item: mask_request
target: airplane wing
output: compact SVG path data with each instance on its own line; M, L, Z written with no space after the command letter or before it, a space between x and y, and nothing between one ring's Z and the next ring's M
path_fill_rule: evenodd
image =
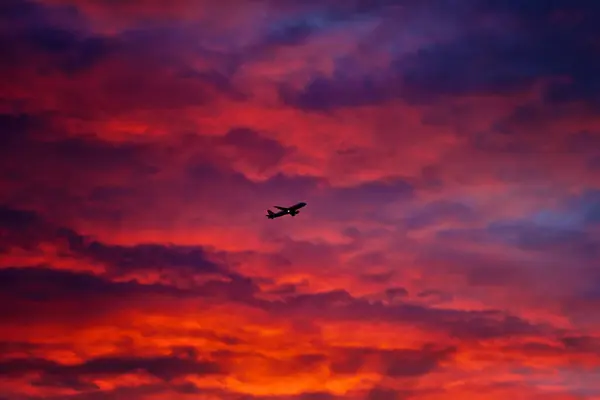
M273 206L276 208L282 211L287 211L288 209L289 208L277 206Z

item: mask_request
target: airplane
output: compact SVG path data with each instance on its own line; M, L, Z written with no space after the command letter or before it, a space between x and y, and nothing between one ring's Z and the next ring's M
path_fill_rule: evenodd
M301 202L287 208L285 207L275 206L273 206L281 211L275 213L270 210L267 210L267 214L266 217L270 219L281 217L288 214L292 216L294 216L300 212L299 209L307 205L306 204L305 202Z

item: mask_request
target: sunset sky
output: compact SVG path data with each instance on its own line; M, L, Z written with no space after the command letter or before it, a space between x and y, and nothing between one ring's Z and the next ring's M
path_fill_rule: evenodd
M0 400L600 400L600 0L0 0ZM266 209L307 202L298 216L267 220Z

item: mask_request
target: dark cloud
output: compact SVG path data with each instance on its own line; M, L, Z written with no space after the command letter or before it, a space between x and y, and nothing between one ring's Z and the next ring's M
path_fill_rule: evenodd
M594 90L596 79L593 72L600 66L600 57L596 56L593 39L600 34L594 17L600 12L596 3L589 1L528 2L483 0L474 3L475 19L487 16L497 16L518 24L518 29L497 31L483 30L468 31L451 43L434 45L401 61L402 68L409 66L405 73L405 83L412 97L433 97L442 94L456 95L476 92L500 93L529 86L541 77L560 76L570 76L570 83L558 83L550 85L546 98L555 102L579 99L598 102Z
M44 4L40 2L11 1L0 16L4 15L6 28L0 34L0 65L6 77L12 80L11 89L30 93L28 98L32 106L40 106L46 93L33 93L41 87L60 85L63 89L53 94L57 110L66 117L83 116L89 121L108 115L115 116L134 110L141 111L150 109L166 111L185 106L208 104L216 97L223 96L233 99L244 99L243 95L232 87L230 77L236 66L235 56L230 57L208 49L190 47L189 37L197 35L197 31L177 25L145 24L111 35L93 32L90 28L89 19L74 5L61 6ZM191 67L191 59L199 53L215 61L201 68ZM24 66L37 65L37 74L23 71ZM77 85L68 79L78 79Z
M387 271L385 272L365 273L360 276L365 282L369 282L383 284L389 282L394 275L394 271ZM363 267L369 266L375 266L378 264L369 265L371 264L362 264ZM354 263L352 265L360 265Z
M435 101L442 96L458 96L477 93L507 94L530 87L542 78L555 77L569 77L568 81L556 81L547 86L545 100L554 103L578 100L599 104L598 85L594 72L600 68L600 59L597 55L595 40L600 34L594 16L600 14L597 5L587 1L569 3L562 1L545 4L534 2L526 6L513 1L503 2L482 0L470 3L470 7L457 7L454 2L440 1L427 2L427 6L413 2L401 2L403 12L415 19L426 15L459 25L459 34L449 34L446 40L429 44L414 52L398 56L385 74L352 76L342 73L341 67L330 77L315 77L303 90L296 92L284 87L281 92L282 99L289 104L309 111L329 111L336 108L378 104L390 99L399 98L418 103ZM485 19L514 24L518 29L496 29L480 22ZM392 2L361 2L360 8L373 10L387 7Z
M0 143L5 151L8 149L13 149L27 141L27 135L44 126L44 119L39 116L23 113L9 114L11 113L0 114Z
M107 271L100 276L68 270L61 270L37 266L22 268L0 268L1 303L0 314L4 322L51 318L58 320L71 320L102 317L121 307L143 307L145 303L150 304L150 299L157 296L163 299L202 298L225 302L240 302L250 305L261 304L254 298L260 289L251 279L241 276L210 260L202 247L147 244L124 246L106 244L81 235L67 228L61 228L45 221L36 213L3 207L0 211L1 226L8 229L2 239L0 249L6 250L15 246L35 251L43 243L58 245L65 243L63 257L75 257L85 269L85 262L104 265ZM144 284L136 282L137 277L150 272L160 275L160 283ZM195 278L205 275L209 280L197 284Z
M26 210L13 209L4 205L0 207L0 226L5 229L16 230L26 229L34 226L42 222L38 215L34 212Z
M177 395L182 395L193 393L198 393L199 389L197 388L193 391L195 386L190 384L157 383L151 384L144 384L136 386L128 385L120 386L113 389L97 390L83 390L72 394L54 395L45 395L21 397L13 397L20 400L22 398L28 400L103 400L107 398L117 398L121 397L134 398L142 398L158 394ZM206 390L202 390L201 393L206 393Z
M66 242L68 251L80 259L102 264L107 267L108 275L112 277L125 276L139 272L149 271L162 272L166 279L173 278L191 279L195 276L212 274L231 277L235 275L231 273L223 266L218 265L209 259L203 248L199 246L182 246L155 244L143 244L128 246L106 244L79 234L71 229L60 227L45 221L36 213L30 211L14 209L5 206L0 208L0 226L9 229L0 244L6 248L13 246L32 248L44 242L55 243ZM87 277L72 275L68 279L84 279L84 283L93 283ZM13 271L20 274L18 270ZM41 269L36 272L41 273Z
M403 83L401 96L413 102L434 101L440 96L449 95L454 96L475 93L483 93L506 94L532 83L539 77L537 71L531 71L531 64L536 61L529 59L530 48L523 45L520 37L505 37L477 32L449 44L435 44L416 53L404 57L398 61L397 68L402 69Z
M385 372L389 377L414 377L427 374L440 366L440 363L450 358L456 352L456 348L448 348L438 349L425 347L424 349L418 350L399 350L387 352L384 357L387 366Z
M600 356L600 337L586 336L565 336L559 339L562 344L563 344L566 351L587 354L594 354Z
M122 196L136 192L132 187L123 188L124 183L134 174L138 183L147 182L155 177L162 152L156 150L154 146L129 142L113 143L99 139L91 135L77 135L70 138L46 120L43 127L38 128L44 133L39 134L35 131L30 131L0 150L0 178L7 193L3 193L6 200L29 207L44 209L59 219L65 216L56 214L71 210L75 213L81 213L91 217L96 212L99 218L115 219L115 207L110 207L110 203L100 204L92 198L113 188ZM84 201L89 195L91 202ZM45 201L36 201L42 197Z
M600 341L598 337L586 336L563 336L557 335L553 343L532 341L526 341L505 346L504 349L509 357L513 355L527 357L531 359L539 358L541 360L545 359L550 360L560 360L561 358L568 357L572 367L588 365L600 365Z
M39 301L40 302L74 298L84 301L88 299L100 300L104 296L112 298L133 296L142 291L152 292L153 290L173 293L177 292L158 285L142 285L132 282L112 282L90 274L46 268L32 267L25 268L6 268L0 269L1 285L5 295L9 295L15 299Z
M47 74L56 70L69 74L85 71L101 62L117 50L116 42L111 39L100 36L91 35L83 29L83 19L74 8L64 7L47 7L39 3L24 0L18 1L9 0L0 11L0 18L8 29L4 29L0 38L0 51L4 56L0 65L12 67L27 63L37 59L42 65Z
M455 352L456 348L437 348L431 344L419 349L396 349L386 350L371 348L335 348L330 367L332 372L336 374L353 375L362 372L377 372L389 377L398 378L413 378L428 374L439 367L441 363L450 359Z
M492 238L525 250L534 251L555 251L585 258L595 259L597 251L597 244L591 236L587 232L580 230L539 225L524 221L504 221L493 223L489 225L487 230Z
M118 275L130 272L146 270L166 271L185 270L191 277L195 274L224 274L224 269L209 260L201 247L189 246L175 246L152 244L145 244L129 246L108 245L94 241L78 249L72 249L77 253L95 261L100 262L110 267L113 272Z
M143 153L151 150L149 146L141 144L128 142L117 143L101 140L96 137L90 135L73 137L47 143L48 147L44 150L49 152L55 158L70 166L82 166L89 165L94 168L105 169L119 167L131 167L140 161L140 157Z
M42 374L36 382L36 386L64 386L76 389L96 389L95 384L85 381L90 378L117 376L130 373L143 372L154 376L165 381L170 381L176 378L188 375L197 375L201 376L219 374L224 372L216 362L171 356L142 357L126 356L93 358L78 364L62 364L51 360L30 358L4 360L0 361L0 375L14 377L35 373Z
M180 376L189 375L209 375L221 373L222 371L219 365L213 362L169 356L158 356L156 357L139 358L133 357L108 357L91 359L79 365L67 367L64 371L74 373L78 375L106 375L123 374L133 372L137 370L142 370L163 380L171 380Z
M7 358L13 356L13 354L22 354L24 353L30 355L36 351L40 350L49 349L59 349L65 346L43 343L36 343L24 341L2 341L0 344L0 353Z
M282 99L285 103L298 108L309 111L321 111L326 112L331 111L337 108L348 107L354 107L378 104L386 100L394 98L398 96L398 92L394 90L394 85L383 79L379 80L371 77L353 78L349 78L342 75L335 76L332 78L318 77L313 79L302 91L296 92L284 86L281 89L280 94Z
M566 206L571 212L580 213L582 214L583 224L586 226L593 226L600 223L600 190L592 189L588 189L580 195L570 199L566 202Z
M35 250L40 243L44 241L55 239L52 233L52 228L35 212L28 210L18 209L4 205L0 205L0 228L2 232L0 239L0 252L5 252L12 247L18 247L30 250Z
M300 400L334 400L338 398L338 397L326 392L316 392L314 393L308 393L302 394L298 396L295 396L295 399Z
M107 265L116 275L145 270L163 271L167 281L183 271L190 277L206 274L219 274L228 280L214 280L189 287L194 295L215 300L238 302L281 315L295 314L346 320L367 320L379 319L409 323L428 329L447 331L450 335L466 339L487 339L509 335L525 335L538 333L541 328L519 318L496 311L466 311L434 308L403 302L387 305L381 302L357 298L342 290L311 294L288 293L284 300L259 300L257 296L260 292L259 286L251 279L228 271L206 259L201 248L174 247L162 245L114 246L88 240L69 230L62 229L52 233L66 239L73 254ZM17 298L38 301L51 298L72 297L97 300L102 296L110 295L116 299L134 293L162 293L166 295L182 294L176 289L155 285L151 286L134 283L116 283L92 276L63 271L28 268L3 270L6 291ZM318 249L306 249L296 246L294 254L305 254L310 251L310 260ZM325 246L320 251L332 252L332 248ZM30 215L25 222L35 218Z
M251 175L275 172L291 150L253 130L240 128L231 130L225 136L211 137L192 134L175 137L167 146L159 140L142 141L126 140L115 142L88 135L78 134L70 137L46 122L43 139L30 134L19 137L15 132L15 140L0 150L0 176L6 184L5 190L12 188L6 198L54 214L57 219L86 218L117 223L124 218L125 213L134 214L140 211L138 198L143 197L147 206L159 208L165 200L184 204L193 197L198 202L212 201L213 210L239 208L239 199L235 196L223 196L215 201L215 191L223 192L234 188L239 195L258 202L265 197L273 198L280 197L284 202L297 201L299 193L311 194L319 183L319 179L307 177L289 177L278 174L256 185L244 173ZM175 178L171 173L180 164L182 169ZM24 122L16 122L12 119L7 124L24 126ZM199 190L199 181L203 189ZM35 201L42 198L46 201Z
M28 44L32 46L34 51L39 51L60 59L54 65L66 73L71 74L87 70L104 60L116 51L116 45L113 40L101 37L81 37L72 31L60 28L53 28L49 27L43 28L39 27L27 33L25 38Z
M39 267L24 267L20 268L0 268L0 285L1 289L0 318L1 325L10 326L15 324L32 323L41 324L51 321L63 323L86 324L113 314L117 310L129 310L150 305L154 297L180 299L190 294L174 288L158 284L143 285L133 281L123 282L115 282L89 274Z
M32 2L21 0L6 0L0 7L0 16L7 19L12 18L18 18L32 13L37 9L34 3Z
M389 288L385 290L386 295L387 295L389 300L393 300L397 298L402 298L408 296L408 292L407 289L400 287L395 287L393 288Z
M318 27L306 20L294 20L283 24L272 27L264 39L264 43L270 45L280 45L289 46L298 45L304 43Z
M100 313L110 311L120 302L132 304L131 300L144 295L158 295L170 297L193 297L222 302L235 302L267 311L275 315L309 315L315 318L362 321L382 320L412 324L427 330L443 331L452 336L466 340L485 340L506 336L533 335L543 331L543 327L537 326L519 318L496 311L467 311L426 307L397 300L393 305L356 298L344 291L312 294L299 294L289 293L284 300L259 300L260 288L250 279L233 275L228 281L214 280L195 286L188 290L159 285L142 285L135 282L113 282L97 277L69 272L35 268L2 269L4 297L12 300L11 306L3 307L5 318L13 319L19 316L36 315L58 303L47 303L62 299L77 298L79 302L63 312L69 312L74 315L92 307Z
M213 389L200 387L190 382L179 383L173 382L162 382L136 385L123 385L111 389L83 391L75 394L56 395L28 396L25 400L104 400L108 398L122 398L143 399L160 395L167 396L174 396L178 398L187 397L191 395L202 396L214 396L214 398L225 400L280 400L281 397L246 395L225 390Z
M398 391L393 389L382 387L375 387L369 391L365 400L402 400L409 399L411 395L403 391Z
M49 25L60 22L64 24L69 24L75 19L81 16L76 8L68 6L57 6L47 7L41 2L29 0L5 0L0 7L0 18L4 19L8 22L17 22L16 26L23 26L30 27L42 25ZM13 24L7 27L14 28Z
M31 386L47 390L52 388L67 389L83 392L95 391L101 388L98 385L92 382L87 382L76 376L45 375L44 375L42 377L31 379Z
M593 236L582 228L580 229L535 223L529 220L508 220L491 222L485 229L473 229L461 228L438 231L438 238L446 240L455 240L476 243L500 243L527 251L535 251L552 252L558 255L571 257L575 259L588 260L594 259L597 254L597 242Z
M409 324L428 331L445 332L451 337L463 340L487 340L509 336L524 336L535 335L545 332L548 328L498 310L470 311L446 308L430 307L409 302L397 302L393 304L386 304L380 301L370 301L364 298L355 298L343 289L329 292L310 294L303 294L287 297L285 301L259 302L254 304L278 315L310 315L314 318L334 320L367 321L387 321L392 323Z

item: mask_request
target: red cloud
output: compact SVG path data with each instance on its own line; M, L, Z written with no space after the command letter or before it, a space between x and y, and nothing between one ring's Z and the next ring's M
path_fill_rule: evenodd
M523 7L512 1L462 6L439 0L434 6L413 2L283 2L9 0L0 9L0 92L0 380L8 399L186 398L287 400L326 399L593 399L600 393L597 374L600 337L598 253L599 167L595 44L597 7L581 3ZM266 208L307 201L300 216L267 220ZM577 16L578 29L572 29L570 20L556 15Z

